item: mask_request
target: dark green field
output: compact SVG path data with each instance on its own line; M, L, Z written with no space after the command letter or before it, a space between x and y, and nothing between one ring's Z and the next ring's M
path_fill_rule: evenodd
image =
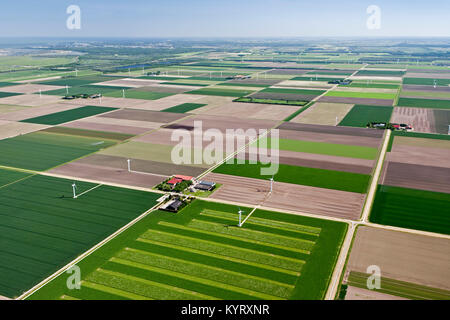
M435 121L436 132L439 134L448 134L449 130L450 118L450 110L446 110L440 109L442 110L434 110L433 112L436 120Z
M57 134L41 132L36 132L8 139L0 140L0 165L18 168L40 171L46 170L94 152L113 145L117 142L95 138L89 138L77 136L71 136L63 134Z
M81 290L68 290L66 284L67 275L63 274L32 295L29 299L103 299L107 300L152 299L226 299L230 300L289 299L323 299L346 231L346 224L261 210L256 210L241 229L237 227L237 207L223 204L211 203L197 200L177 214L159 211L148 216L77 264L83 270ZM248 212L251 208L242 208Z
M117 79L120 79L120 77L106 76L97 75L95 76L69 77L53 80L42 81L38 82L40 84L60 86L65 86L74 87L86 85L94 83L98 83Z
M375 83L357 83L353 82L349 85L340 85L340 87L347 87L366 88L370 88L389 89L397 89L401 86L395 84L391 84Z
M28 173L21 172L17 171L5 170L0 169L1 174L0 175L0 189L5 186L16 181L24 178L30 176L30 174Z
M120 97L122 97L122 90L126 90L130 88L126 87L112 86L92 85L84 85L80 86L69 87L67 91L65 88L43 92L41 94L61 96L72 95L88 94L86 95L99 94L106 95L107 93L116 92L120 93Z
M155 100L174 95L173 93L156 92L146 91L142 91L138 89L127 89L129 90L125 89L125 93L121 90L110 91L105 93L104 95L108 97L122 98L125 94L125 98L133 99L154 100Z
M450 109L450 100L427 99L405 98L400 98L397 105L399 106L408 107L428 108L437 109Z
M446 86L450 85L450 79L441 79L423 78L404 78L403 80L403 84L410 85L427 85L434 86L436 80L436 85L441 86Z
M371 215L370 221L381 224L427 231L446 234L450 234L450 194L419 190L396 187L379 185Z
M156 204L156 199L160 196L152 193L105 186L101 186L73 200L72 193L72 180L67 180L35 175L0 189L0 230L2 237L0 244L0 295L13 298L35 285L84 252ZM78 194L93 188L95 184L77 182ZM7 172L1 171L0 176Z
M16 93L4 92L0 92L0 98L3 98L12 96L23 95L20 93Z
M118 108L114 108L95 106L85 106L79 108L46 115L34 118L23 120L21 122L41 124L48 125L56 125L80 119L115 110Z
M355 105L339 124L339 126L358 127L366 127L368 123L373 122L382 122L389 123L393 111L393 107L376 106L364 105Z
M2 87L6 87L10 86L19 85L20 83L4 82L0 82L0 88Z
M360 193L366 193L370 178L369 175L322 169L304 167L280 164L278 173L273 177L276 181L294 184L330 189ZM265 165L259 164L223 164L212 172L218 173L260 179L267 179L267 177L261 175L261 169Z
M180 105L178 105L161 111L163 111L163 112L182 113L186 113L193 110L206 106L206 104L205 104L185 103Z

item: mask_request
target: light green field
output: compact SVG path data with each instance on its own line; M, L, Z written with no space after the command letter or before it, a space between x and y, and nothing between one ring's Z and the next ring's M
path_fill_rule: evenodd
M372 160L375 159L379 149L369 147L348 145L327 143L323 142L317 142L296 140L284 139L279 139L279 149L289 151L309 153L345 157L351 158L366 159ZM272 146L271 138L264 138L259 140L259 144L262 146Z
M341 97L355 98L376 99L381 99L392 100L396 98L396 94L394 93L378 93L370 92L372 93L362 92L338 91L331 91L326 94L326 96Z

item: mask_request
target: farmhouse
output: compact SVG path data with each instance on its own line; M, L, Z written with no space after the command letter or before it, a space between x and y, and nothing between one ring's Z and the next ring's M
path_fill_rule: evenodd
M203 191L210 191L214 189L216 184L217 183L205 181L200 181L195 187L195 189Z

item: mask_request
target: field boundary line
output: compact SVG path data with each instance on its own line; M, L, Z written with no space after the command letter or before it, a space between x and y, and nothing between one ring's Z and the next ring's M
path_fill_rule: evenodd
M85 194L87 194L87 193L96 189L104 185L102 184L98 184L98 185L92 188L85 191L78 195L76 195L76 198L78 198Z
M63 267L36 285L35 286L18 297L14 300L24 300L33 294L47 284L61 275L69 268L81 261L93 253L107 243L143 219L158 208L162 203L158 203L152 207L136 218L106 238L90 249L86 251Z
M379 156L375 171L373 175L372 181L368 192L360 221L366 223L364 222L368 222L369 216L374 203L376 193L378 186L379 181L384 164L387 152L388 147L390 142L390 138L392 134L392 131L388 129L386 133L380 155Z
M9 186L17 183L30 178L36 175L37 174L29 174L31 175L22 178L18 180L16 180L5 185L0 186L0 189L2 189Z

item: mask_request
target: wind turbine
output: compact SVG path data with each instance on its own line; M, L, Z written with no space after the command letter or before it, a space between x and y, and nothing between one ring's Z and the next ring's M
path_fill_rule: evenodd
M76 191L77 187L75 181L72 185L73 191L73 198L76 199L77 198Z
M131 160L129 159L127 160L128 166L128 172L131 172Z
M125 90L123 88L122 91L123 95L122 93L123 98L125 98Z
M270 185L270 193L272 193L273 189L274 178L274 174L270 179L271 184Z
M68 96L69 92L68 85L66 85L66 93Z
M239 216L239 222L238 226L241 227L242 225L242 213L243 213L245 212L241 210L241 209L240 207L238 212Z

